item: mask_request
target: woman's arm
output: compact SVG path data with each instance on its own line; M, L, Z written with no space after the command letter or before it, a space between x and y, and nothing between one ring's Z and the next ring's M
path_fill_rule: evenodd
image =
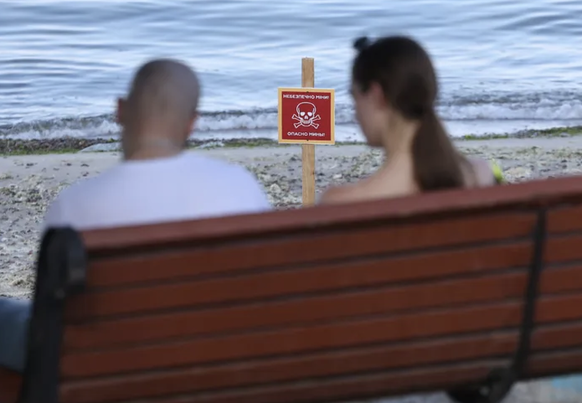
M497 184L502 184L506 183L503 173L502 169L496 161L491 161L490 164L493 175Z

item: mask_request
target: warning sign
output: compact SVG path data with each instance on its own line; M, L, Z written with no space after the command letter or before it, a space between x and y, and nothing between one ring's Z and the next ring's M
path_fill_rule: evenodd
M334 89L298 88L279 88L278 101L278 117L279 143L289 143L334 144L335 114Z

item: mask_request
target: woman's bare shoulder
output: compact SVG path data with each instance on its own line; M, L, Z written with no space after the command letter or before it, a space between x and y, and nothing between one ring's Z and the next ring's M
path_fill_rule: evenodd
M349 195L350 193L346 186L338 186L334 187L331 187L325 190L322 194L319 200L319 204L334 204L341 203L349 201Z
M356 202L373 198L373 196L370 191L368 184L364 179L355 183L350 183L337 186L333 186L327 189L322 195L319 200L319 204L332 204Z
M495 184L495 178L493 170L490 161L482 158L471 157L469 160L472 166L478 186L489 186Z

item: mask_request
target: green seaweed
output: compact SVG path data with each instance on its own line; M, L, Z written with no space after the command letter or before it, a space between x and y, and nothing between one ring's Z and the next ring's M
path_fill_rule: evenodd
M21 139L8 139L0 137L0 156L19 155L65 154L77 152L97 144L113 144L118 143L118 139L93 139L71 138L25 140ZM512 133L494 133L481 135L469 134L454 139L461 141L480 141L496 139L521 138L535 138L568 137L582 135L582 126L574 126L572 127L559 127L544 129L528 129ZM289 144L278 144L277 140L269 138L239 138L235 139L207 140L192 139L188 141L188 149L244 148L271 147L289 147L294 146ZM364 141L349 141L337 142L334 146L363 145Z
M572 126L570 127L557 127L545 129L527 129L511 133L496 133L476 135L477 134L468 134L457 138L462 141L464 140L473 141L498 139L519 138L535 138L570 137L582 134L582 126Z

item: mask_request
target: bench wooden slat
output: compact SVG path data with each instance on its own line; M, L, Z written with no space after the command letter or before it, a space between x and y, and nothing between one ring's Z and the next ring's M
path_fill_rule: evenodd
M235 389L197 394L185 394L152 400L139 400L140 402L181 403L191 402L218 403L280 403L349 401L356 398L360 399L364 398L405 392L411 390L418 392L442 389L452 384L462 384L472 380L486 377L490 369L508 364L503 360L488 360L470 364L446 365L417 370L412 370L397 372L382 372L327 379L319 379L315 382L306 381L280 385ZM554 366L560 368L568 365L570 369L579 367L582 361L580 356L564 353L552 355L533 355L532 364L537 366L539 361L546 367Z
M439 308L467 303L485 302L495 299L519 298L522 293L526 278L525 273L515 273L491 278L450 281L432 285L380 289L360 292L279 302L253 304L220 309L210 309L185 313L174 313L170 314L92 323L88 325L69 326L65 335L65 348L103 348L120 344L125 340L133 344L141 342L162 341L166 338L182 336L211 335L256 329L286 326L299 326L345 319L356 316L381 314L385 315L396 314L404 310L411 310L422 308ZM565 289L572 287L569 270L566 277L560 272L552 273L550 280L552 288Z
M576 349L571 349L546 353L537 353L532 355L532 358L526 368L527 374L531 377L542 377L550 375L554 375L556 376L575 373L579 373L582 366L582 349L578 348ZM577 345L579 346L579 338Z
M496 270L526 266L531 258L531 246L524 241L511 244L477 247L444 252L428 253L415 257L399 255L361 259L348 262L329 263L306 266L290 267L283 270L271 270L214 279L190 280L177 279L172 283L167 283L102 291L96 287L90 287L90 292L75 298L75 302L69 305L67 316L69 320L74 320L96 316L112 316L129 313L134 314L144 311L231 302L241 302L251 299L314 294L349 288L376 286L407 281L433 280L454 275L464 275Z
M126 400L151 397L164 393L178 394L189 393L211 389L232 387L273 382L293 381L298 379L337 375L384 369L397 369L403 365L427 364L466 359L473 359L512 352L517 342L517 330L499 335L494 334L485 337L451 338L428 343L411 343L407 346L376 346L337 352L322 353L283 358L258 360L242 363L174 369L156 372L91 380L71 381L62 389L61 394L64 402L90 403L104 401Z
M306 228L301 236L295 236L291 239L287 236L255 239L251 238L232 244L219 243L212 247L203 244L197 251L195 242L190 245L191 250L177 249L174 254L166 250L158 257L154 248L121 258L92 263L88 273L88 282L95 286L109 286L170 279L207 274L214 274L264 268L272 268L283 265L314 263L331 259L345 259L365 255L422 250L437 247L461 245L511 238L530 237L536 216L532 213L498 213L494 211L483 215L403 226L399 225L376 227L349 227L313 234L311 228Z
M462 337L451 337L430 342L426 341L384 346L373 346L336 352L303 355L298 357L259 360L241 363L173 369L158 372L90 380L72 381L60 391L64 402L93 403L146 398L168 393L172 394L191 393L216 388L223 388L274 382L280 382L334 375L342 375L367 371L407 368L412 365L422 366L442 362L455 362L460 360L479 359L495 356L508 355L516 349L518 334L517 330L480 335L473 335ZM564 326L545 326L537 330L533 339L533 348L540 349L577 346L582 335L582 321ZM565 333L570 334L569 338L561 337Z
M433 312L422 315L405 315L401 317L315 326L307 328L291 329L283 333L275 331L252 334L233 335L229 337L204 339L169 344L138 347L130 349L110 350L82 353L66 354L62 360L61 374L65 378L73 378L104 375L129 371L143 371L154 368L169 368L178 366L219 362L230 360L251 359L268 356L292 354L343 347L347 348L370 343L394 342L430 336L436 337L516 326L519 320L519 303L508 304L450 311Z
M220 390L215 392L190 394L182 393L174 397L164 390L166 398L151 400L138 400L144 402L150 401L172 403L187 402L220 402L283 403L319 401L335 401L353 398L362 398L414 390L418 392L446 387L454 383L459 384L488 376L489 369L506 365L504 360L495 361L488 360L470 364L453 364L417 370L375 372L366 374L325 379L319 379L315 382L296 382L273 386ZM526 371L531 374L543 375L553 368L564 368L568 370L577 370L582 364L582 351L533 355Z
M230 360L249 359L275 355L298 354L309 351L342 347L351 347L368 343L393 342L425 337L434 337L515 327L520 323L521 302L507 302L499 304L478 306L467 308L430 311L426 313L416 313L394 317L342 322L232 335L228 336L196 339L155 345L148 345L91 352L72 352L63 356L61 371L64 378L97 376L128 371L141 371ZM582 295L574 294L544 298L538 303L537 323L551 323L582 318Z
M390 381L395 385L405 379L407 379L407 383L403 384L404 387L415 386L421 385L421 380L428 381L427 389L430 389L433 385L437 387L440 386L440 382L434 384L435 376L433 375L437 375L436 379L439 379L438 374L449 373L449 385L452 378L460 384L487 373L484 368L490 368L491 365L505 363L502 361L493 362L489 360L487 361L483 361L474 366L478 367L479 371L478 376L474 373L465 374L455 371L459 366L454 364L439 366L432 369L432 371L411 371L395 372L391 371L382 375L382 379L388 382L382 388L390 387ZM230 401L229 394L232 393L241 396L245 396L245 391L240 391L236 389L227 389L221 393L208 393L193 391L186 391L175 395L182 396L187 401L193 402L204 401L207 399L212 398L208 401L223 401L221 400L214 400L222 398L229 399L224 401ZM84 398L88 398L87 401L91 402L95 401L89 397L89 392L85 393L78 393L74 396L81 396L81 399L71 399L69 395L62 394L63 403L84 402ZM377 373L370 376L363 375L359 377L341 377L339 383L355 381L359 378L362 381L367 381L367 378L378 378ZM290 389L289 385L277 385L280 387L267 387L262 390L276 389L283 388L288 390ZM161 399L165 401L169 396L172 396L172 392L168 393L164 393L164 392L151 395L147 397L154 397L157 395L165 395L166 399ZM131 391L121 391L119 388L111 390L120 391L122 396ZM332 381L327 381L319 378L317 382L332 383ZM134 389L133 392L137 395L142 395L139 391ZM416 376L411 379L410 376L412 373ZM252 391L252 387L251 390L252 396L257 396ZM308 385L312 382L305 382L304 385ZM133 401L129 399L122 401ZM245 399L241 399L241 401L248 401ZM266 400L256 400L259 401L268 401ZM465 366L462 368L466 368L469 366ZM334 383L338 383L336 379ZM262 399L260 395L258 399ZM427 379L428 376L432 379ZM360 382L360 386L363 386Z
M361 291L290 300L251 303L246 305L153 315L113 320L93 321L87 325L68 325L64 338L65 349L99 348L158 341L179 337L238 331L249 331L253 329L280 326L297 326L358 316L379 314L386 315L423 309L434 309L473 303L482 303L493 300L517 299L521 297L527 280L527 274L524 270L490 277L450 280L420 285L410 285L388 288L377 287ZM582 267L570 267L545 272L542 276L541 285L542 291L554 293L582 289L582 276L577 276Z
M149 310L157 310L215 303L240 302L251 299L339 290L348 286L361 287L407 281L435 279L454 275L475 274L486 271L527 265L531 258L531 246L524 242L514 244L477 247L424 254L417 257L399 256L391 259L375 258L347 263L339 263L300 268L294 270L258 272L247 275L197 281L185 281L178 278L174 284L168 283L153 287L144 286L84 294L75 298L75 302L68 307L67 316L69 320L99 316L112 316ZM549 238L545 260L546 264L582 259L582 236ZM91 290L99 291L99 287L91 287ZM440 267L437 272L433 267Z
M22 382L22 377L19 373L0 367L0 403L16 403L21 386Z
M547 245L545 251L545 256L544 260L545 264L571 262L582 262L582 235L574 234L576 235L561 235L547 238Z
M335 401L354 398L372 397L385 394L402 392L413 389L419 392L445 387L454 383L461 384L470 380L486 377L490 369L504 365L504 361L494 361L490 360L472 364L447 366L417 370L404 371L400 373L378 373L327 380L323 379L316 382L299 382L283 386L247 388L239 390L220 391L201 395L182 395L178 397L155 400L160 403L183 403L187 402L222 403L292 403L316 401ZM544 368L550 367L576 369L582 364L582 354L559 353L550 355L542 354L532 356L532 365Z
M552 234L569 232L582 230L582 206L578 205L565 205L565 206L556 208L548 213L548 232Z

